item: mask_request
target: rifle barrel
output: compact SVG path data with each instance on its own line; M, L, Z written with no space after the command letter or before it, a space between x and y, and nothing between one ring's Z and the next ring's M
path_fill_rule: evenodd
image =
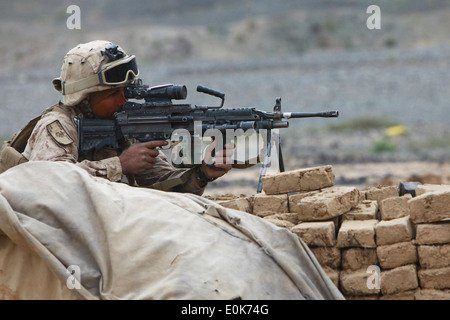
M337 117L339 116L339 112L337 111L323 111L325 112L307 113L298 113L294 112L290 113L283 113L283 118L288 118L286 119L293 118L299 118L318 117L322 117L326 118Z

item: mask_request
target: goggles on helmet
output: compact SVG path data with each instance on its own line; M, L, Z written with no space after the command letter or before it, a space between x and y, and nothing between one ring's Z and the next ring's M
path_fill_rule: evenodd
M97 73L99 80L100 84L109 85L118 85L123 84L133 79L139 75L139 73L135 57L134 55L133 55L121 60L117 60L107 64Z
M136 56L132 55L119 60L118 60L105 64L101 70L95 74L86 78L76 81L68 83L64 82L62 84L62 91L63 95L74 93L87 88L98 85L115 86L126 84L131 81L139 75L139 73L135 57Z

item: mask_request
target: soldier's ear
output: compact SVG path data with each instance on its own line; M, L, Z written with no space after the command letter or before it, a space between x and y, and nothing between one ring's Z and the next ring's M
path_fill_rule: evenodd
M52 80L52 83L54 87L58 92L62 92L61 78L60 80L60 78L56 78Z

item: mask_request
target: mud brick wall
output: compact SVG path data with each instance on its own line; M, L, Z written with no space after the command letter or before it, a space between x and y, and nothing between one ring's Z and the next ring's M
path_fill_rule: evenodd
M334 176L331 165L284 172L263 178L263 193L248 197L225 196L212 199L224 206L254 214L280 227L289 229L306 243L328 275L347 299L360 299L431 300L450 299L450 185L418 185L414 197L409 192L399 197L399 186L381 186L360 190L354 187L342 187L334 186Z

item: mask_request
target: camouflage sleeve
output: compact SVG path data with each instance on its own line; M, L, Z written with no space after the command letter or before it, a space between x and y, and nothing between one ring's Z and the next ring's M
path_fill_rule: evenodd
M187 193L191 193L199 195L203 194L206 186L201 183L198 179L194 168L186 169L178 169L172 166L165 155L160 151L159 155L155 164L152 169L146 171L140 174L135 175L135 179L138 185L144 187L151 187L167 191L171 191Z
M64 161L73 163L84 169L93 176L106 178L111 181L119 181L122 177L122 170L119 158L115 157L97 161L93 161L85 160L78 163L78 138L76 126L70 118L60 117L56 117L49 114L38 122L29 139L23 154L29 161Z

